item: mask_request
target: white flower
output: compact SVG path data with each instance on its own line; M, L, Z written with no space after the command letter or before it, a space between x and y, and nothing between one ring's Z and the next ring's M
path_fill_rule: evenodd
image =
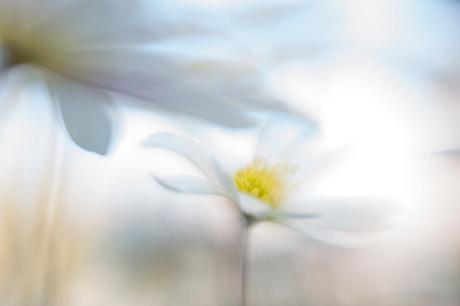
M144 144L149 147L155 147L173 151L189 160L207 179L189 175L179 176L154 176L157 182L166 188L177 192L201 194L209 194L222 196L233 202L247 218L258 220L266 220L286 225L305 234L309 237L331 243L347 246L362 246L365 242L364 235L376 233L390 225L390 217L395 213L394 206L389 206L387 202L378 199L360 198L329 198L307 197L301 190L302 183L309 184L308 176L314 178L324 161L331 158L327 152L311 159L312 147L305 151L315 128L311 126L300 128L300 123L294 124L289 120L273 120L265 125L259 137L256 151L251 160L247 161L235 169L229 169L225 163L218 163L215 158L207 153L205 144L200 144L191 139L168 132L153 133Z
M48 103L48 94L45 85L31 73L25 74L11 72L0 80L0 100L11 102L14 106L2 104L1 112L12 114L0 122L0 233L0 260L2 264L0 268L0 305L62 305L68 291L79 272L80 266L89 241L85 226L81 226L80 220L71 214L76 195L75 188L77 180L69 175L73 166L70 160L77 160L81 170L80 152L68 146L67 136L63 130L58 128L59 124L52 104Z
M113 93L125 95L150 103L138 103L144 107L157 107L232 126L247 125L251 120L246 112L261 110L284 110L284 106L267 95L257 69L232 48L220 47L231 45L226 37L209 26L201 26L207 20L200 15L180 14L165 3L158 3L152 8L152 3L137 1L91 0L1 0L0 5L0 77L19 69L22 74L32 73L40 76L49 88L49 99L56 102L62 114L63 122L73 140L85 149L103 154L107 152L113 134Z

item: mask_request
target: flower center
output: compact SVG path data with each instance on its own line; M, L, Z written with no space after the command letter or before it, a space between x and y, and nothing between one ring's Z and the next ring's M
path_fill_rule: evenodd
M9 42L3 42L3 56L2 58L4 66L9 67L15 66L23 63L32 62L33 58L32 53L26 48L20 45Z
M238 190L260 200L268 205L273 209L277 209L286 191L286 179L287 169L279 165L272 166L266 164L263 160L256 158L253 163L237 171L234 176L234 182Z
M49 38L43 37L38 34L34 36L20 35L16 37L11 35L11 33L5 33L2 29L0 24L0 47L2 66L7 68L22 64L28 63L41 64L43 54L47 55L56 47L59 41L55 40L50 40ZM48 53L44 52L48 49Z

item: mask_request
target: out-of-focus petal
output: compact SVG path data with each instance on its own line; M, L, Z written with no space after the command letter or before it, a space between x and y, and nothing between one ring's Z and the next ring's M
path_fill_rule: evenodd
M306 213L298 212L292 212L280 210L275 210L271 212L271 216L275 218L280 218L299 219L311 219L320 217L320 215L316 213L312 213L304 212Z
M347 198L338 198L334 199L320 198L318 199L306 199L302 201L287 203L281 209L286 213L306 213L319 215L316 219L320 226L334 229L354 231L374 231L386 229L391 225L392 219L398 212L398 208L392 202L379 199Z
M148 5L139 0L128 3L121 1L92 1L86 0L61 2L54 0L48 0L44 5L50 7L50 12L39 13L34 10L21 9L42 21L25 34L27 43L33 45L36 60L41 64L69 78L91 86L95 86L135 97L152 103L152 107L159 107L229 126L247 126L255 123L247 113L255 111L275 111L288 112L287 106L272 95L264 83L263 76L251 60L239 49L228 43L231 38L222 33L215 34L210 26L205 26L199 18L187 17L178 8L169 10L165 4L155 4L152 11L159 11L151 15L146 13ZM220 51L209 54L210 46ZM161 15L166 6L167 13Z
M281 163L285 161L292 162L292 159L288 157L293 155L297 149L295 145L300 142L308 142L308 138L318 129L315 123L305 118L301 118L287 115L278 115L271 118L265 123L260 132L256 149L256 156L260 157L270 163Z
M202 145L186 137L167 132L159 132L152 134L145 142L146 147L156 147L172 151L187 159L192 163L212 182L227 192L227 196L234 199L236 192L233 183L230 177L215 160L204 151Z
M239 197L238 205L243 213L256 218L258 219L262 219L269 216L271 209L269 206L256 199L255 198L242 193L239 193L238 197Z
M168 189L173 191L185 193L206 194L226 196L226 192L211 182L196 176L187 175L175 176L162 176L154 175L154 179L162 186Z
M114 118L116 113L115 106L110 96L106 93L100 90L59 79L58 77L50 77L49 86L53 94L53 98L57 100L61 110L63 121L68 132L73 141L83 149L103 155L109 152L116 131Z
M3 7L4 12L17 12L11 19L24 22L20 23L21 35L39 35L52 40L59 38L64 45L72 48L76 47L113 46L129 46L141 44L145 44L187 36L192 36L205 33L213 33L212 29L204 25L202 20L198 19L194 14L187 14L173 6L150 1L134 0L128 2L123 0L100 0L96 2L92 0L42 0L38 6L35 0L5 0Z
M66 135L62 132L55 105L46 84L45 76L39 71L31 67L22 66L10 70L0 78L0 148L2 155L0 166L4 174L0 180L1 197L12 195L18 197L17 201L25 204L36 203L38 198L42 200L50 178L45 177L51 175L49 167L58 162L55 155L61 144L66 145L70 142ZM11 193L15 188L21 191ZM7 200L3 198L3 203Z
M243 1L235 12L236 20L240 26L233 29L235 36L245 44L257 60L272 65L277 65L289 62L303 60L312 61L327 55L341 47L342 42L341 31L343 22L340 10L342 4L337 0L328 1L282 0L272 0L268 1Z
M249 112L266 111L289 112L287 105L270 95L263 85L263 77L251 63L235 58L202 57L171 53L144 48L103 48L83 50L47 52L40 56L42 64L69 78L91 86L95 86L134 97L151 103L151 107L157 107L229 126L246 126L254 124L254 120L248 115Z
M315 184L319 183L323 177L331 173L334 167L338 165L347 155L349 148L345 146L332 149L322 149L320 144L316 143L312 143L311 146L293 144L286 155L285 160L291 162L296 165L294 174L292 173L291 178L295 185L295 189L298 191L306 192L315 188Z
M362 248L368 246L370 242L369 235L357 232L345 231L341 231L333 229L323 227L310 221L301 220L297 219L284 219L279 222L291 228L307 238L309 238L330 244L350 248Z
M157 107L229 126L247 126L256 123L248 113L260 111L272 111L289 112L288 107L274 96L273 92L264 82L264 78L252 59L243 53L244 48L234 48L238 43L228 44L231 38L222 33L212 33L214 29L202 21L206 15L190 17L178 8L169 9L165 3L156 3L153 7L144 1L114 1L104 0L95 2L88 0L68 1L46 0L37 5L30 0L16 1L7 1L0 6L0 18L7 15L9 20L3 27L12 29L6 31L0 27L19 50L28 56L35 64L43 66L77 82L131 96L148 102L145 107ZM208 52L211 44L213 50L220 50L218 46L224 45L223 52Z

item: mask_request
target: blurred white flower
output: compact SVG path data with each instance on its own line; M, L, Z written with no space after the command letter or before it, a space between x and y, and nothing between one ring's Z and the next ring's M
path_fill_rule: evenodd
M248 125L251 121L248 111L285 109L277 99L270 98L261 82L262 78L257 69L232 47L227 38L209 25L205 25L203 16L179 13L165 3L152 4L144 1L86 0L1 0L0 8L0 77L25 66L41 69L41 75L48 85L51 97L59 106L65 126L73 140L85 149L103 154L108 151L114 131L112 94L117 93L152 103L138 103L145 107L157 107L232 126Z
M251 160L245 162L235 169L230 169L230 161L220 163L206 152L206 145L198 143L191 139L168 132L158 132L151 135L145 142L145 146L170 150L188 159L203 174L206 179L194 175L170 176L153 175L157 182L166 188L177 192L188 193L217 195L225 197L237 205L246 218L260 221L265 220L286 225L305 234L309 237L326 242L347 246L360 246L366 243L367 234L377 233L388 227L396 211L394 206L380 199L362 198L322 198L305 195L305 187L312 183L321 169L333 159L337 152L328 152L316 153L310 142L316 128L311 125L307 127L302 123L285 119L269 120L260 132L256 150Z
M83 165L75 153L82 153L71 148L64 131L59 126L54 107L39 72L28 70L26 74L16 70L0 80L0 101L9 101L0 105L1 112L10 114L0 122L0 209L0 305L64 305L68 293L79 274L86 247L94 236L94 232L89 236L85 233L86 229L75 216L74 211L70 212L75 200L75 180L69 180L69 156L78 161L80 169ZM14 108L7 107L14 103Z

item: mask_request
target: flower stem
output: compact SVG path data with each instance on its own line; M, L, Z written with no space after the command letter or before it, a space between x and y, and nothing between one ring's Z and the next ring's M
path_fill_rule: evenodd
M252 218L248 217L249 216L242 215L241 220L242 227L241 228L241 243L240 247L241 252L240 256L241 260L241 306L246 306L248 305L247 301L248 297L247 293L248 291L248 275L249 253L249 230L251 226L254 222Z

